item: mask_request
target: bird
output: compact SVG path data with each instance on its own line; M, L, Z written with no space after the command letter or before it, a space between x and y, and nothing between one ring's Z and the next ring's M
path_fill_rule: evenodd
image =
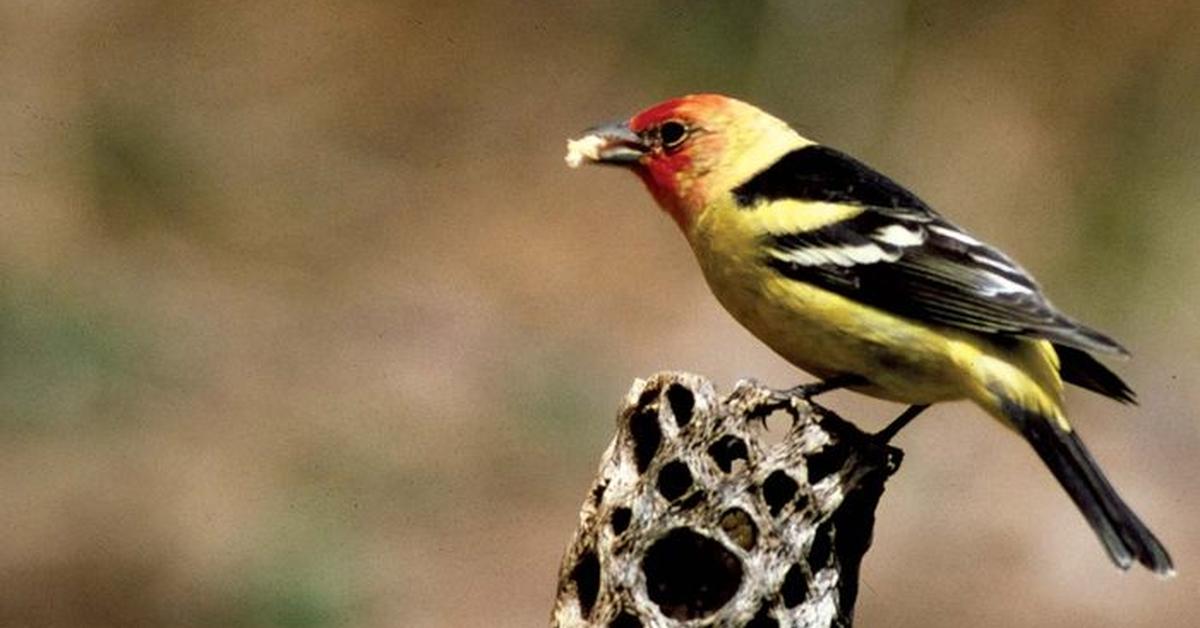
M910 406L880 434L887 440L931 404L967 399L1026 440L1074 502L1116 565L1126 571L1135 561L1164 578L1175 574L1167 549L1116 492L1067 418L1063 397L1064 381L1123 403L1137 403L1133 389L1092 355L1129 356L1128 351L1112 338L1065 315L1048 301L1038 283L1013 259L949 221L912 192L854 157L800 135L789 124L753 105L725 95L708 93L665 100L625 120L592 127L568 143L567 164L573 168L589 163L627 168L639 177L655 201L681 229L715 298L740 324L787 361L820 380L798 389L810 395L841 388Z

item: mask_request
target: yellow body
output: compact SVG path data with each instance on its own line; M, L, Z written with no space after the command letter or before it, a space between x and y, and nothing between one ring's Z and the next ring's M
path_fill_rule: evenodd
M999 395L1070 430L1062 408L1062 383L1058 371L1058 357L1049 341L993 337L901 317L781 275L764 264L761 242L764 235L803 232L847 218L863 210L855 205L791 200L766 201L752 208L738 207L731 190L790 151L813 144L781 121L741 102L729 101L723 111L713 114L716 124L737 129L736 133L697 136L693 170L678 178L684 211L673 210L694 252L711 289L723 306L747 329L792 364L823 379L848 372L865 377L873 384L854 389L875 397L916 405L969 398L1008 426ZM696 172L703 173L703 187L694 187Z
M909 318L869 305L781 273L771 263L773 251L766 243L795 234L816 233L831 225L853 224L856 215L870 210L856 204L810 200L778 194L746 195L742 186L750 173L762 172L790 152L812 144L768 116L747 115L737 127L739 133L719 137L733 152L712 151L712 156L698 155L687 172L703 172L702 184L685 199L678 219L716 299L747 329L792 364L823 379L852 374L870 383L852 389L875 397L916 405L963 399L973 401L1000 422L1022 434L1054 474L1096 532L1115 564L1125 569L1135 560L1166 578L1174 573L1169 553L1112 488L1064 417L1059 357L1053 344L1045 339L986 333ZM730 154L737 155L737 167L726 167Z
M1163 545L1119 496L1067 422L1062 407L1060 356L1049 338L1071 349L1062 354L1068 381L1121 401L1133 402L1133 393L1120 379L1084 352L1125 353L1118 343L1059 314L1040 296L1033 281L1002 255L944 221L907 192L864 165L803 138L782 121L746 103L716 94L701 94L666 101L642 111L625 123L597 127L585 138L571 142L568 162L578 166L584 159L631 168L686 235L714 295L739 322L789 362L823 379L854 375L868 382L853 389L875 397L917 405L962 399L971 400L1026 439L1079 508L1116 565L1127 569L1135 560L1163 577L1173 574L1172 560ZM940 272L919 264L940 261L961 273L942 289L904 280L907 272ZM910 222L914 214L925 220L931 232L958 242L957 246L919 236ZM843 294L861 296L863 303L834 291L861 279L862 290L881 290L884 300L851 288ZM923 306L945 307L948 300L966 313L947 317ZM915 308L898 302L900 285L910 285ZM1030 316L1045 317L1057 326L1021 326ZM856 274L855 265L872 265L873 274ZM972 323L972 312L986 314L979 324ZM884 285L889 276L903 284ZM913 318L891 312L913 312Z
M714 295L739 322L789 362L823 379L842 374L856 374L869 379L871 385L854 389L875 397L912 404L924 404L961 399L970 399L1007 424L997 392L1025 407L1058 421L1064 429L1069 429L1061 408L1061 383L1056 355L1050 343L1043 340L1010 340L999 342L983 335L900 317L813 286L780 276L762 262L759 242L764 234L810 229L841 219L861 210L847 205L777 200L751 209L739 208L727 193L705 207L687 231L688 239Z

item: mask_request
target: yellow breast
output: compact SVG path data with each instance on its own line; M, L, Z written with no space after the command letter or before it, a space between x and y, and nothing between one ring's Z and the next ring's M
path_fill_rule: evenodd
M982 403L988 395L986 379L1000 377L1006 365L1019 374L1013 360L1045 361L1039 349L1026 358L1016 355L1030 352L1034 342L1019 343L1017 347L999 345L986 338L956 329L930 325L865 305L817 287L784 277L765 264L760 241L764 234L805 230L846 218L861 210L850 206L820 203L776 202L753 209L739 207L730 199L711 205L700 215L688 236L708 284L719 301L744 327L791 363L823 379L840 374L857 374L872 383L856 390L877 397L916 405L970 397Z

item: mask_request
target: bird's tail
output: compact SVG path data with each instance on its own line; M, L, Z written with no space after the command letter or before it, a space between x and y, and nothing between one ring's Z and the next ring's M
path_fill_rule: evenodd
M1105 477L1084 444L1074 432L1064 429L1058 422L1011 403L1005 403L1003 410L1019 432L1026 438L1080 510L1101 541L1114 563L1126 570L1135 560L1157 574L1168 577L1174 574L1173 563L1167 551L1155 536L1125 503Z

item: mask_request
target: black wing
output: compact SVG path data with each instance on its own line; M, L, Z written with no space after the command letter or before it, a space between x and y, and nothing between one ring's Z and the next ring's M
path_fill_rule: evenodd
M835 202L860 206L864 211L851 218L810 231L765 235L766 263L788 278L813 284L855 300L906 317L988 334L1040 338L1082 350L1121 354L1128 353L1111 338L1075 322L1059 312L1044 298L1036 282L1008 256L971 237L936 213L912 193L855 159L830 148L815 145L795 150L733 191L738 204L749 212L765 201L780 199Z
M1136 396L1133 390L1117 375L1084 351L1059 344L1053 344L1060 361L1060 376L1065 381L1124 403L1137 404Z

